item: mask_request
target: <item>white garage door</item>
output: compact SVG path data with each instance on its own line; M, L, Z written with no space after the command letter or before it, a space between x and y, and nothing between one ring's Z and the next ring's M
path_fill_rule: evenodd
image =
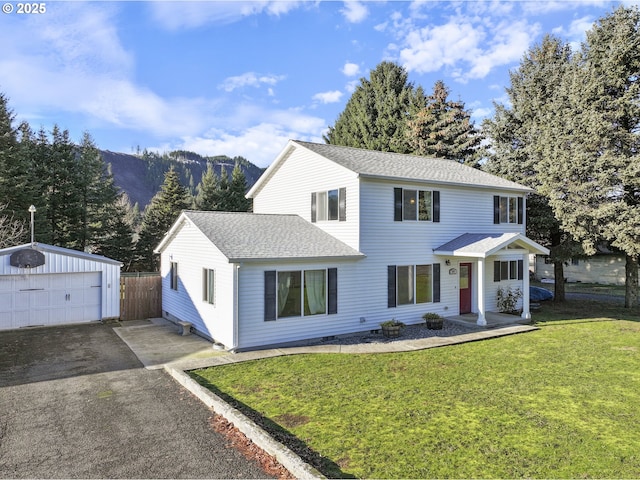
M101 320L101 272L82 273L6 275L0 277L0 329L8 329L40 325L51 325Z

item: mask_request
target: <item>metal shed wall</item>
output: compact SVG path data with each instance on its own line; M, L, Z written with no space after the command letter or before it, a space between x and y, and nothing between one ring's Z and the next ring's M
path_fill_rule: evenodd
M13 252L26 248L31 248L31 244L12 247L0 250L0 275L30 275L60 273L101 272L102 297L101 302L102 319L113 318L118 318L120 314L120 271L122 264L118 261L101 256L65 248L43 244L36 243L33 248L43 253L45 257L45 265L33 268L19 268L10 265L10 257Z

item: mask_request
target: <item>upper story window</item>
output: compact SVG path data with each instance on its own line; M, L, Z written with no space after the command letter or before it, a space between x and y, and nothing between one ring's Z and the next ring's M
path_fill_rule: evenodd
M327 191L315 192L311 193L311 221L314 223L324 221L346 221L346 188L340 188Z
M507 196L494 196L494 224L523 224L523 197Z
M394 221L425 221L440 222L440 191L394 188Z

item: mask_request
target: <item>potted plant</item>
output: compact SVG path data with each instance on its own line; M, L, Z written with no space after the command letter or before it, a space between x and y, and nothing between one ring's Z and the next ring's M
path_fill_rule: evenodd
M516 306L518 301L522 296L522 292L519 287L514 290L510 288L506 289L501 287L497 291L497 307L501 313L507 313L511 314L518 313L516 310Z
M393 319L381 323L382 330L385 337L394 338L399 337L402 329L405 325L404 323Z
M443 328L443 322L444 320L439 314L430 312L423 314L422 318L426 321L426 325L428 329L439 330Z

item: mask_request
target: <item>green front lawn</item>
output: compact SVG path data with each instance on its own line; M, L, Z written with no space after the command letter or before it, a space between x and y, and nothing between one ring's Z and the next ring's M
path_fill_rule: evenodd
M232 397L246 413L262 419L265 426L331 477L402 478L579 478L640 478L640 318L623 309L603 310L610 307L582 302L571 307L546 304L536 320L544 320L540 331L449 347L407 353L355 355L303 355L275 358L194 371L194 377L228 399Z

